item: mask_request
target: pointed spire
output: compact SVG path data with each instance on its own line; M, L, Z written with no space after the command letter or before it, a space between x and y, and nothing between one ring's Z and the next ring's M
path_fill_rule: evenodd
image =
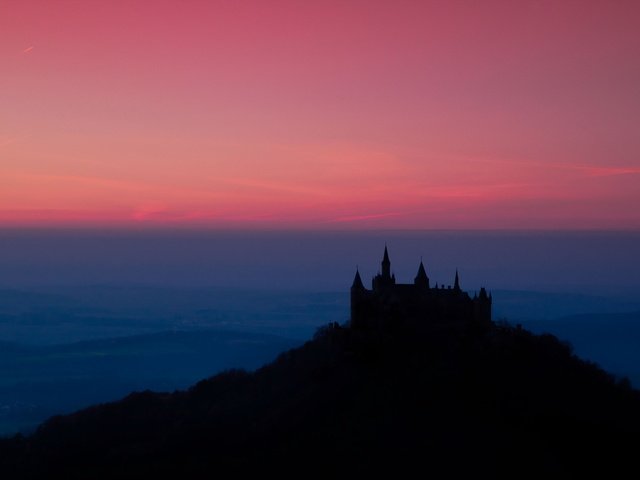
M454 284L454 289L456 290L460 290L459 279L458 270L456 269L455 279Z
M391 272L390 261L386 244L385 243L385 247L384 254L382 264L382 276L387 279L391 279Z
M357 267L355 277L351 288L354 289L360 289L364 290L364 286L360 276L358 268Z
M422 260L421 261L419 265L419 268L417 276L420 277L427 277L425 268L424 267Z
M418 272L414 280L414 284L417 285L429 288L429 280L425 269L423 264L422 259L421 259L419 267Z

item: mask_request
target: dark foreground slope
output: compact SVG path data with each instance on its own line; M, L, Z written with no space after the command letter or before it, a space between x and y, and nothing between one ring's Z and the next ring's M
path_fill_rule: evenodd
M529 477L576 478L585 473L606 473L609 478L628 466L635 468L633 452L640 442L640 400L637 393L596 367L573 357L568 347L550 336L535 336L521 329L498 327L483 332L467 330L417 331L409 328L381 333L363 333L333 325L320 330L313 341L281 355L277 360L254 373L230 371L200 382L188 391L165 394L146 392L133 394L119 402L94 407L74 414L49 420L31 437L6 440L0 443L1 478L167 478L212 478L229 474L268 473L302 476L397 473L417 468L421 476Z

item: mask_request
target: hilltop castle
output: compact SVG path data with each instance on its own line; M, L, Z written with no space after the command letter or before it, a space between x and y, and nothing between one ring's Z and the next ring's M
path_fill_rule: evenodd
M419 322L424 325L459 326L471 324L486 326L490 325L492 299L483 288L472 298L460 288L457 270L453 287L438 286L432 287L421 260L417 274L412 284L396 284L395 275L391 273L391 265L386 245L381 265L383 269L372 279L372 290L365 289L358 270L357 269L351 289L351 327L357 329L379 328L388 323L404 321Z

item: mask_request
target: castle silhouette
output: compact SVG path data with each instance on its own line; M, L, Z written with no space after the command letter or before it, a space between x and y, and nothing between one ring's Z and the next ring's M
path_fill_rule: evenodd
M456 271L453 287L444 285L432 287L421 259L417 274L412 284L396 284L395 274L391 274L391 265L386 245L381 265L383 269L373 278L371 291L365 288L357 268L351 291L351 327L355 329L374 329L406 322L416 323L421 326L436 326L449 327L469 325L488 327L491 322L491 314L492 296L483 288L472 298L460 288L458 272Z

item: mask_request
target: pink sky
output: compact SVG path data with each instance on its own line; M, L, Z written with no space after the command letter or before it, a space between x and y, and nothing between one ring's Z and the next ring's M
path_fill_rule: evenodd
M349 229L368 228L604 228L639 229L640 217L640 3L636 1L334 1L54 1L5 0L0 3L0 226L176 226Z

